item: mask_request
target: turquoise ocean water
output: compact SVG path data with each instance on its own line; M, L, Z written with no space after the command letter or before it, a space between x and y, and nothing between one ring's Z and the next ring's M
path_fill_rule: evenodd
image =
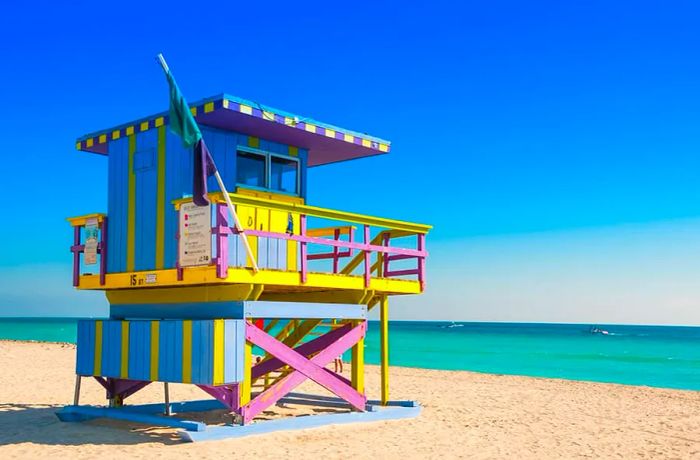
M592 325L513 323L469 323L413 322L390 322L390 360L392 365L451 370L467 370L492 373L564 378L685 389L700 390L700 327L597 325L600 329L608 330L608 335L590 333ZM75 342L76 324L75 319L0 319L0 338L26 340ZM370 322L365 355L368 363L377 364L379 355L378 323Z

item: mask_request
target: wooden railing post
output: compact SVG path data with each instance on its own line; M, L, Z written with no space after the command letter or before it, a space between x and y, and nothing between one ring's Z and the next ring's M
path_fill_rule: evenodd
M418 257L418 278L420 286L422 292L425 288L425 256ZM425 246L426 234L418 234L417 249L420 251L425 251Z
M228 274L228 260L229 256L228 251L229 239L228 212L228 208L220 204L216 204L216 225L215 229L216 237L215 239L216 243L217 258L216 262L217 278L227 278Z
M80 268L80 252L78 248L80 246L81 232L81 226L77 225L74 228L74 244L72 249L73 251L73 286L75 287L79 286Z
M104 216L102 219L100 229L101 236L101 240L99 244L100 262L100 285L104 285L106 281L107 262L108 252L107 236L108 234L108 217Z
M384 295L380 300L380 354L381 376L381 404L385 406L387 405L389 398L389 356L388 303L388 297Z
M336 274L338 273L339 265L339 249L336 245L333 248L333 273ZM334 240L338 241L340 238L340 230L335 228L334 233Z
M306 283L307 279L307 242L301 242L300 245L301 267L301 282L302 284ZM301 213L300 218L300 235L306 236L306 215Z
M370 285L371 278L370 255L370 251L365 249L364 252L364 260L365 270L364 274L365 282L365 286L367 289ZM364 225L364 242L366 245L370 244L370 229L369 225Z
M385 276L386 273L389 272L389 266L390 254L386 253L383 256L382 271L381 269L382 275L380 276ZM389 232L385 232L383 238L383 246L388 247L389 247L390 238L390 234Z

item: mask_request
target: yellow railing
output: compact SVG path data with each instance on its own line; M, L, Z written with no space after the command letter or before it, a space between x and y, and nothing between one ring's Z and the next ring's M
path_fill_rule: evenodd
M236 193L229 193L231 201L236 204L301 214L326 219L350 223L380 227L395 230L402 230L411 234L427 234L433 227L428 225L378 217L306 205L265 199ZM226 203L221 192L209 193L210 202L215 203ZM177 210L182 203L190 202L192 198L185 198L172 201Z

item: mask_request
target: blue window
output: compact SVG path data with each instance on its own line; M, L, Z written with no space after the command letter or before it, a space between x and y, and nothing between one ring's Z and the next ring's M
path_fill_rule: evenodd
M237 151L236 170L236 181L238 185L292 194L300 194L300 163L298 159L265 152L246 148Z
M238 151L236 167L237 171L237 183L256 187L265 187L266 177L266 159L265 155L247 152Z
M270 188L277 191L294 194L298 193L298 172L299 164L297 160L274 156L270 156L271 166L271 179Z

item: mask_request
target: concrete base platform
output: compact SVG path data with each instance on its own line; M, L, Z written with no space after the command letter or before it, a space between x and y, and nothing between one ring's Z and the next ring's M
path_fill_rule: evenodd
M332 414L291 417L242 425L209 426L201 422L184 420L165 415L165 404L151 404L128 406L117 408L90 406L66 406L55 413L63 422L80 422L100 418L116 419L151 425L180 428L179 436L187 442L235 438L281 431L307 429L337 424L358 423L386 420L393 420L418 417L422 408L416 401L390 401L387 406L380 406L378 401L368 401L365 412L351 412ZM288 397L281 399L280 403L311 405L325 407L347 408L347 403L338 398L295 393L291 393ZM170 414L222 409L226 407L217 400L201 400L170 403Z

